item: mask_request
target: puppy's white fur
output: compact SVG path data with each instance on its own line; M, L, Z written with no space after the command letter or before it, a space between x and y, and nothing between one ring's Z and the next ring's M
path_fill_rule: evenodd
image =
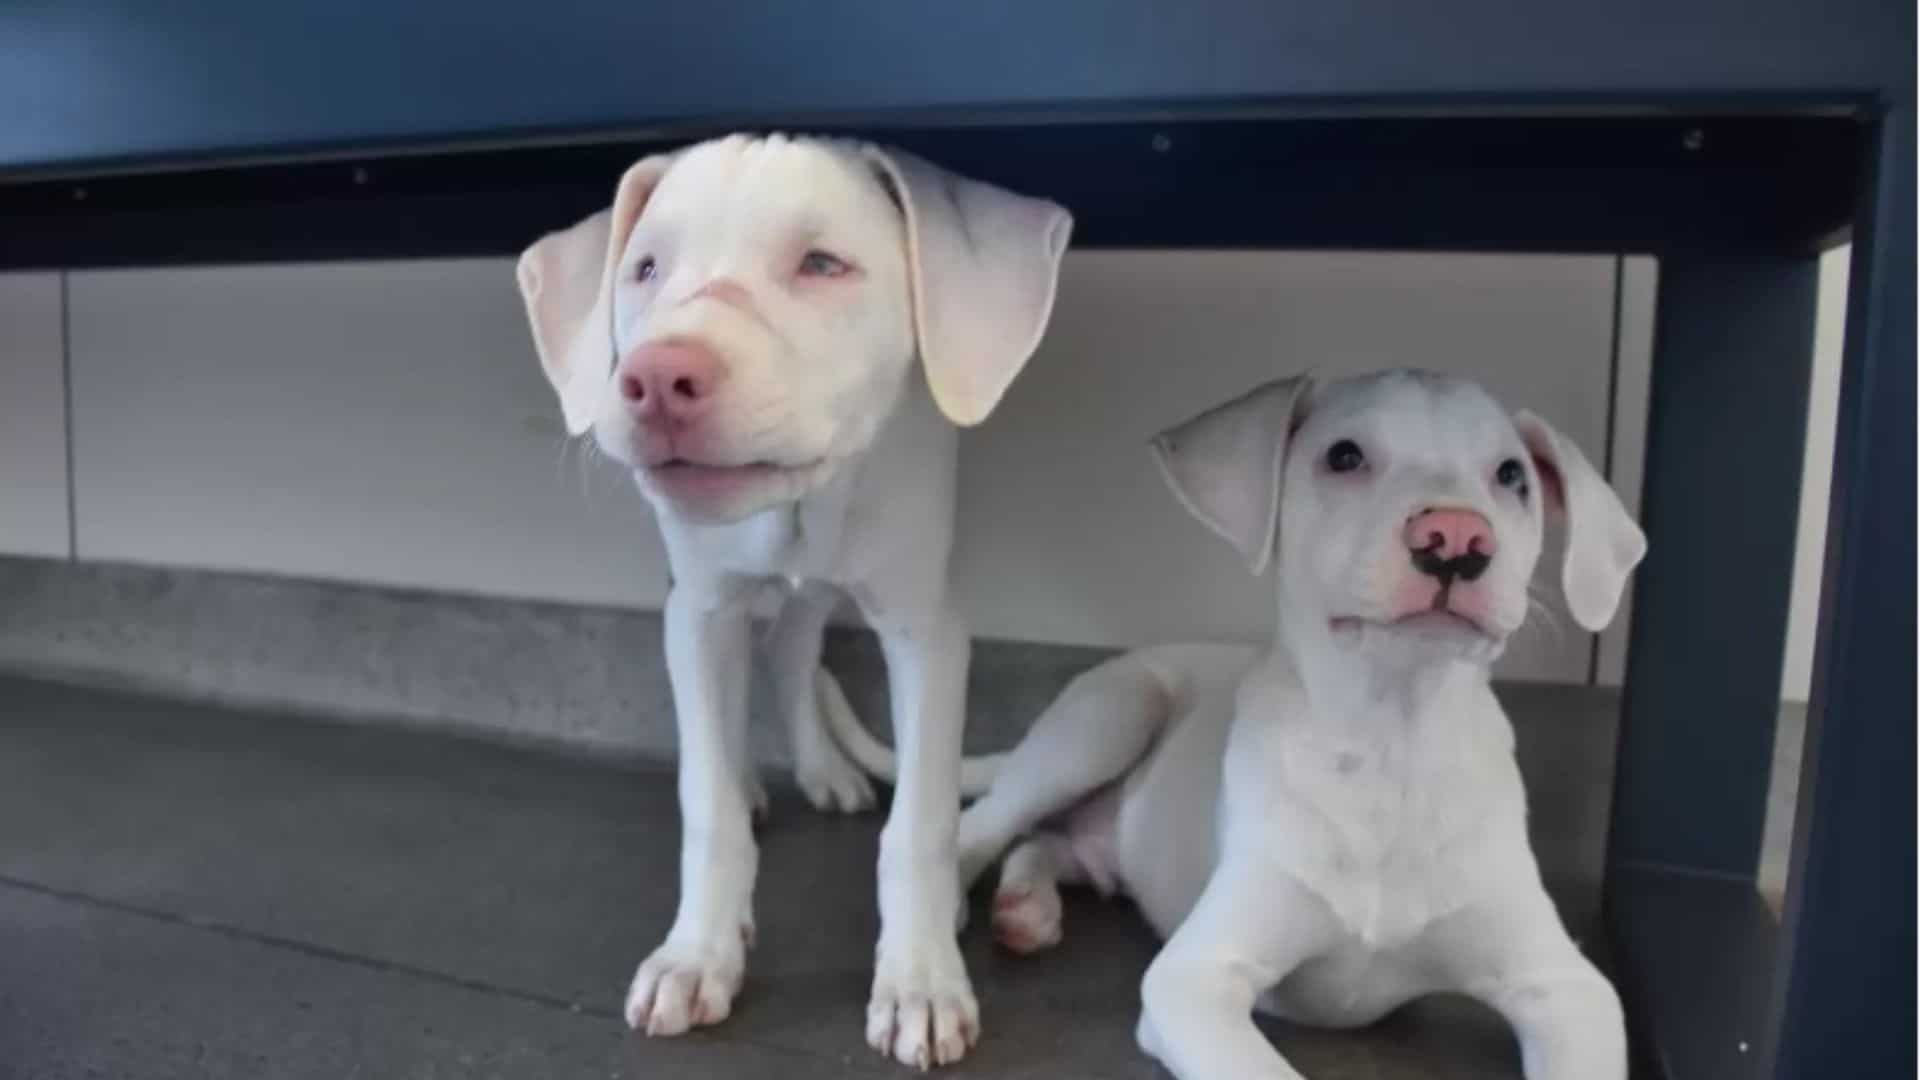
M872 804L872 787L821 726L821 707L845 709L838 689L818 666L823 626L843 596L850 596L879 634L887 660L901 763L878 862L881 929L866 1033L874 1048L918 1067L958 1060L978 1035L978 1010L955 940L958 897L955 843L968 638L945 585L954 509L956 430L986 416L1039 342L1072 221L1062 208L953 176L910 156L858 143L735 136L638 162L621 180L611 208L536 243L520 259L519 278L538 352L574 435L589 431L607 455L633 466L639 486L657 509L674 578L665 613L667 663L677 715L683 824L680 907L665 941L640 967L627 998L627 1021L650 1034L670 1035L725 1019L743 979L757 857L749 817L764 797L745 757L749 600L770 585L788 593L769 644L779 708L793 737L798 783L816 806L852 811ZM719 360L708 409L671 431L644 420L619 388L617 361L691 343Z
M1594 631L1611 619L1625 578L1644 552L1644 537L1579 450L1535 417L1509 415L1473 384L1406 371L1317 385L1304 378L1271 383L1163 434L1155 445L1170 483L1190 510L1239 549L1253 571L1277 563L1278 627L1268 650L1190 644L1135 651L1084 674L1038 722L961 824L962 872L968 881L1015 841L995 899L995 930L1004 944L1026 952L1060 940L1058 883L1083 882L1129 894L1168 941L1144 978L1140 1044L1181 1078L1299 1077L1250 1022L1256 1006L1308 1024L1365 1025L1415 996L1450 990L1475 996L1501 1012L1517 1030L1530 1080L1619 1080L1626 1075L1625 1034L1615 992L1570 940L1544 890L1528 842L1511 726L1489 687L1488 666L1523 619L1547 513L1564 515L1569 536L1562 577L1576 621ZM1445 593L1413 567L1405 531L1414 514L1437 508L1482 514L1497 547L1485 572ZM1364 451L1361 468L1333 470L1327 451L1343 439ZM1497 479L1506 460L1524 463L1525 491Z

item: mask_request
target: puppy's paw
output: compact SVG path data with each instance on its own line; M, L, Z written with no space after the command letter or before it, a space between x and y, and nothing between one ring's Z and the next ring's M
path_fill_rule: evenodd
M943 937L890 947L884 943L878 953L875 978L867 1014L867 1041L877 1052L920 1070L957 1063L977 1041L980 1033L979 1011L955 940Z
M837 746L817 745L795 748L795 779L809 803L817 809L825 812L858 813L874 807L876 800L874 788L869 778Z
M994 898L992 926L995 938L1003 947L1018 954L1031 954L1057 945L1062 939L1062 901L1058 890L1050 884L1008 882L1001 885Z
M671 937L642 963L630 986L623 1013L630 1028L650 1036L675 1036L694 1028L716 1024L726 1019L744 978L745 950L752 937L751 925L742 925L737 933L716 935L713 940L685 943Z

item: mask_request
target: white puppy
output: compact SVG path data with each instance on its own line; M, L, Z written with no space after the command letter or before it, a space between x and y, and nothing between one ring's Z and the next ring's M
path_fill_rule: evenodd
M879 856L880 934L866 1032L874 1048L918 1067L958 1060L978 1035L978 1011L955 939L958 902L956 843L968 636L946 593L959 425L984 419L1035 348L1047 321L1072 220L1060 207L959 178L906 155L850 142L735 136L638 162L620 180L611 208L531 246L517 268L538 351L574 435L591 430L602 451L632 468L661 525L674 577L665 612L666 660L677 713L682 844L679 910L664 943L638 968L624 1010L631 1026L661 1036L724 1020L743 979L757 857L750 816L763 797L744 750L751 598L770 585L789 592L769 645L779 707L791 732L799 783L816 806L855 810L871 804L872 788L820 725L821 707L845 709L837 688L818 669L823 627L842 595L850 596L879 635L888 664L901 766Z
M1561 581L1575 621L1595 631L1612 618L1625 578L1644 553L1644 536L1578 449L1534 416L1508 414L1477 386L1439 375L1401 372L1316 384L1304 377L1270 383L1161 434L1154 446L1169 482L1188 509L1238 549L1256 574L1277 563L1278 631L1267 651L1204 645L1156 647L1117 658L1080 677L1037 722L961 825L963 873L970 880L1014 841L995 900L995 932L1007 946L1026 952L1060 940L1059 882L1085 882L1129 894L1168 941L1144 979L1140 1044L1181 1078L1298 1078L1251 1022L1253 1008L1323 1026L1364 1025L1417 996L1448 990L1473 995L1502 1013L1517 1031L1530 1080L1619 1080L1627 1074L1622 1016L1613 989L1570 940L1544 890L1526 837L1526 806L1509 722L1489 687L1488 666L1522 622L1547 515L1564 515L1568 538Z

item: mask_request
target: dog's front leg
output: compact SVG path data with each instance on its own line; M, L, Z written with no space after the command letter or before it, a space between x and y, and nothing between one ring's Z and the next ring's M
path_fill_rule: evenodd
M650 1035L673 1035L726 1019L744 976L745 952L754 931L751 903L758 856L751 829L752 795L745 762L745 715L750 653L748 592L742 584L680 584L670 593L665 610L665 653L676 713L679 749L678 790L682 827L679 909L667 938L640 966L629 991L624 1012L629 1025Z
M1549 897L1536 881L1518 881L1495 903L1471 909L1454 916L1435 933L1436 959L1457 989L1477 998L1501 1013L1512 1027L1522 1051L1524 1073L1528 1080L1624 1080L1628 1073L1628 1050L1622 1009L1614 988L1567 934Z
M1334 917L1322 900L1256 854L1235 857L1230 852L1216 869L1198 903L1152 962L1142 984L1142 1013L1137 1035L1141 1047L1181 1080L1233 1077L1248 1080L1302 1080L1253 1023L1252 1011L1257 996L1324 949L1338 931Z
M1527 1080L1623 1080L1628 1075L1626 1038L1621 1006L1612 985L1590 964L1584 962L1575 967L1543 967L1517 978L1486 999L1510 1022L1522 1049L1523 1067Z
M887 661L899 766L892 806L881 836L877 878L881 928L867 1022L868 1042L877 1050L918 1068L958 1062L979 1036L978 1009L956 941L960 898L957 861L957 828L966 672L971 646L962 620L949 610L925 615L870 613Z
M834 740L821 719L820 681L829 678L820 664L825 626L841 595L825 582L810 582L801 586L784 604L768 641L773 687L791 739L795 778L807 800L818 810L851 813L872 808L876 798L871 782Z

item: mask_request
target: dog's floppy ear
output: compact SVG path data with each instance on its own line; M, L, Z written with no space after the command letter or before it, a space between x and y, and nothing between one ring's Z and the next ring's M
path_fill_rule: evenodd
M1580 626L1591 633L1601 631L1615 614L1626 578L1646 553L1646 538L1613 490L1572 441L1533 414L1522 411L1513 420L1540 476L1541 496L1548 511L1564 519L1566 541L1561 583L1569 610Z
M1212 408L1155 436L1151 444L1156 460L1175 495L1192 514L1235 547L1256 576L1264 572L1271 558L1276 538L1282 475L1289 441L1312 383L1311 376L1302 375L1264 383L1239 397Z
M1071 235L1072 215L1059 205L960 177L906 153L868 145L862 149L897 196L905 219L912 305L917 344L936 403L952 422L966 427L985 420L1039 344L1052 309L1060 264Z
M612 298L613 273L626 241L652 193L670 163L669 156L648 156L628 169L619 181L613 205L562 231L545 235L521 254L515 271L540 363L560 399L567 428L571 435L581 435L590 426L596 405L613 365Z

